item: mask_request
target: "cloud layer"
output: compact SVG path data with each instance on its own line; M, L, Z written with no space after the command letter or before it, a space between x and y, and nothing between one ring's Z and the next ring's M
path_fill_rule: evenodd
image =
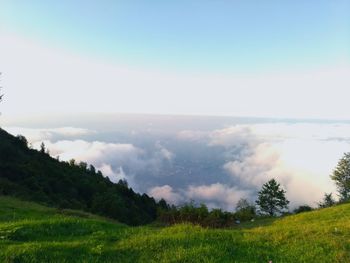
M38 129L10 128L11 133L27 135L34 147L39 148L43 140L52 156L59 156L63 160L74 159L92 164L115 182L121 179L127 179L132 187L138 191L147 193L158 199L164 198L171 203L178 204L192 200L206 203L210 208L219 207L233 211L237 201L242 197L254 201L258 191L264 182L275 177L286 190L292 207L303 204L315 205L321 198L324 192L335 191L329 176L342 154L350 149L350 123L265 122L245 124L235 123L222 125L219 129L203 128L162 132L157 128L146 133L119 131L105 133L93 131L85 128L62 128Z

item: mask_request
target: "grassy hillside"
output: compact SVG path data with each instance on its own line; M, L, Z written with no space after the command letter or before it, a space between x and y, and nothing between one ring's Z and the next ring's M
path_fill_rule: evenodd
M261 221L247 224L235 229L205 229L197 226L185 225L177 225L165 228L152 226L131 227L85 213L72 210L60 210L45 207L32 203L19 201L8 197L0 197L0 262L266 262L270 260L277 262L350 262L350 204L341 205L331 208L286 217L282 219Z

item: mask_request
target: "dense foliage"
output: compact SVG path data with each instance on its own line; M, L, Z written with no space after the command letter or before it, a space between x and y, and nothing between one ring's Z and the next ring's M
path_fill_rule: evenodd
M346 201L350 199L350 153L344 153L344 155L339 161L331 176L331 178L335 183L339 194L340 200L341 201Z
M121 222L133 225L146 224L156 219L158 207L160 207L154 199L144 194L141 195L130 189L125 181L121 181L117 184L112 183L109 179L103 176L101 172L95 170L95 168L84 163L76 164L74 161L70 162L62 162L49 156L45 151L44 147L39 151L28 148L26 139L22 136L15 137L0 128L0 195L9 195L18 197L26 200L30 200L62 208L69 208L78 209L95 213L119 220Z
M261 212L261 213L265 213L269 215L270 216L275 216L275 215L283 213L288 207L289 202L286 198L285 196L286 190L282 189L280 185L275 179L272 179L263 185L261 191L259 191L258 195L258 199L256 202Z

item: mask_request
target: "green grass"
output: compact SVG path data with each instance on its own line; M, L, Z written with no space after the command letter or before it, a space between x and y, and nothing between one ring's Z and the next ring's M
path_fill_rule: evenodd
M36 204L5 197L0 197L0 262L267 262L271 260L275 262L350 262L350 204L341 205L334 207L287 217L275 220L267 219L245 224L235 229L206 229L198 226L186 225L178 225L170 227L156 227L152 226L136 227L129 227L113 221L82 212L69 210L60 210L44 207Z

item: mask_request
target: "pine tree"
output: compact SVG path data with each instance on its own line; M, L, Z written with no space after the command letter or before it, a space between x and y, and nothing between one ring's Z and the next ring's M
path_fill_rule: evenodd
M336 167L331 176L331 179L336 182L335 183L340 197L340 201L346 201L350 199L350 151L349 153L345 153L344 155L339 161Z
M271 216L274 216L280 213L289 208L288 207L289 202L286 198L285 195L286 191L280 187L280 184L274 179L272 179L263 185L261 190L258 194L258 199L256 203L259 207L261 212L267 214Z

